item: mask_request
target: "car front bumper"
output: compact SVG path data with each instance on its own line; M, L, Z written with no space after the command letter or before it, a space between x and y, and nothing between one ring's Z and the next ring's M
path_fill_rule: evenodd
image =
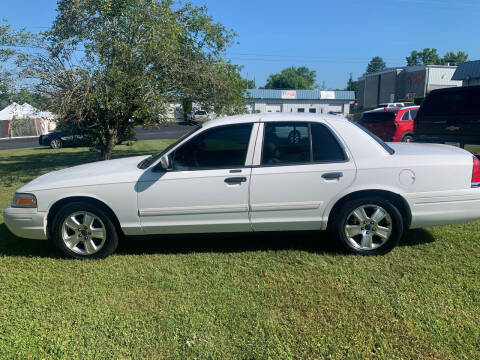
M46 232L46 212L39 212L35 209L15 208L9 207L3 210L3 218L6 225L10 232L19 237L31 239L45 240L47 239Z

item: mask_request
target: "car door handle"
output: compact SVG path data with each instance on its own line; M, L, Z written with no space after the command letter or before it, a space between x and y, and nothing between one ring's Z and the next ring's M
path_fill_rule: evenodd
M323 178L327 180L339 179L344 176L342 172L333 172L331 173L326 173L322 175L322 179Z
M246 177L230 177L225 179L224 182L228 184L236 184L248 181Z

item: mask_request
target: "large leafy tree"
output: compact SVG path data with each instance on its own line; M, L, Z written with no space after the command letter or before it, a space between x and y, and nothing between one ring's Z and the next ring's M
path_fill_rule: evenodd
M68 123L75 124L90 140L100 160L109 159L116 143L124 134L130 132L137 120L147 123L166 119L170 103L187 99L200 103L208 110L221 114L230 114L245 111L244 91L246 84L239 74L239 68L223 60L224 51L234 40L235 34L209 16L205 7L198 7L191 4L168 0L59 0L57 16L50 31L46 32L45 41L47 52L39 54L31 63L32 75L39 78L39 90L50 99L50 107Z
M12 28L9 24L4 21L0 22L0 110L14 100L12 97L15 91L15 84L19 77L19 67L24 55L22 51L31 43L33 36L29 34L23 29L17 30Z
M445 54L442 60L444 64L457 65L468 60L468 54L462 51L458 51L457 53L456 53L452 51L445 53Z
M454 65L463 62L467 61L469 55L461 50L456 53L452 51L445 53L442 59L438 53L437 49L433 48L426 48L420 51L413 50L409 56L405 58L408 66L423 65L438 65L449 64Z
M386 68L386 64L384 60L380 57L378 56L374 56L376 57L373 57L367 66L366 73L368 74L377 72L385 69Z
M289 67L284 69L279 73L275 74L271 74L267 80L265 87L267 89L301 89L310 90L315 88L316 72L306 67Z

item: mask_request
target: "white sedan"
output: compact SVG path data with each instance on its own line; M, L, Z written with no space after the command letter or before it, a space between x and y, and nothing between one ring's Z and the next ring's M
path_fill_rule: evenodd
M385 143L354 123L339 117L325 115L276 113L246 115L212 120L177 141L162 152L148 157L136 157L86 164L46 174L30 182L15 193L11 207L4 210L4 220L11 232L20 237L36 239L51 239L61 251L74 258L102 258L115 251L120 236L135 236L178 233L235 232L304 230L331 230L346 250L363 255L382 254L390 250L397 244L405 229L467 221L480 218L480 161L467 151L446 145Z

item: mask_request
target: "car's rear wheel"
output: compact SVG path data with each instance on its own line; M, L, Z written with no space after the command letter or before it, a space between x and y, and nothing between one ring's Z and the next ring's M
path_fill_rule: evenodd
M377 197L370 197L356 200L344 203L333 216L334 217L332 229L335 233L341 245L349 252L362 255L374 255L385 254L394 248L397 244L403 233L403 219L398 209L389 201L385 199Z
M57 248L67 256L79 259L100 258L104 258L114 252L118 245L119 236L116 227L110 214L104 208L85 202L76 202L63 206L54 218L53 226L52 239Z
M53 149L59 149L63 147L63 143L61 139L59 138L55 138L50 141L50 147Z

